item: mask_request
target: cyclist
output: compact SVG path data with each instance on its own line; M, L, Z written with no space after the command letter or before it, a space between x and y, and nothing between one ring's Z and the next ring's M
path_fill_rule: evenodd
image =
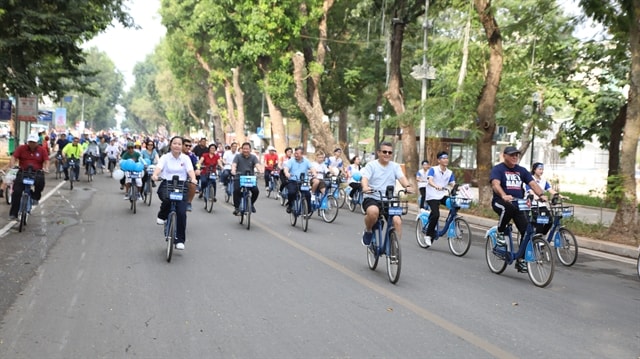
M16 220L20 207L20 202L22 194L24 190L24 185L22 181L23 176L23 172L27 170L30 165L36 173L34 187L31 196L33 205L37 205L41 197L45 184L44 172L48 173L49 163L49 158L46 149L42 146L38 144L38 136L35 134L30 134L27 139L27 143L19 146L11 156L9 165L11 169L16 165L16 161L19 168L13 186L13 190L11 206L9 213L10 220Z
M550 183L546 180L542 178L544 171L544 163L537 162L533 164L531 172L535 181L541 189L545 192L550 192L552 199L554 195L559 195L559 193L553 189ZM553 224L550 220L549 223L543 224L536 224L536 233L547 234L549 230ZM534 204L540 206L546 206L546 203L537 203L538 197L529 185L525 185L525 189L528 194L532 194L534 197Z
M222 182L225 188L226 188L228 184L231 171L231 167L234 159L238 153L237 148L237 142L232 142L229 150L225 151L222 158L223 170L221 177Z
M348 184L352 189L349 194L352 199L356 192L362 188L361 184L358 178L357 182L354 178L354 174L361 179L360 173L361 169L360 161L360 157L356 155L356 156L352 157L350 161L351 164L347 167L346 172L348 180Z
M364 195L363 203L362 205L365 211L365 216L364 221L365 227L361 243L365 246L369 246L373 236L372 229L378 220L382 205L380 193L370 191L384 191L389 186L395 186L397 180L406 189L410 187L410 183L404 175L400 165L390 160L393 153L393 148L391 142L383 142L377 147L378 159L370 161L367 164L361 171L362 179L362 188ZM402 222L401 216L393 216L393 224L399 239L401 238Z
M327 167L337 174L343 169L342 149L340 148L335 148L334 151L334 155L328 158L327 163Z
M429 169L427 175L427 181L428 185L425 190L426 201L431 211L427 228L427 233L425 237L425 241L428 246L432 246L432 239L436 237L436 225L440 217L439 204L445 204L448 197L443 189L448 187L451 188L455 185L455 177L452 171L448 167L449 159L447 151L442 151L437 154L438 165Z
M284 164L292 158L293 154L293 150L291 147L287 147L283 156L282 155L279 161L280 175L281 184L280 185L279 192L282 193L282 192L287 185L287 179L285 176L284 168Z
M492 206L493 210L499 215L498 228L497 245L502 246L506 246L504 231L512 218L520 234L525 234L528 224L528 220L524 212L520 211L512 202L523 197L523 184L528 184L531 188L534 194L538 195L541 201L546 201L547 199L542 190L538 185L529 171L523 167L518 165L519 157L521 153L516 147L508 146L503 150L503 161L492 168L490 175L490 183L493 191ZM526 272L526 263L519 257L516 267L519 272Z
M231 174L236 176L234 185L233 200L235 209L233 214L238 216L241 197L240 180L239 176L247 174L250 175L255 175L255 167L259 170L261 166L257 157L251 153L251 144L248 142L244 142L241 147L241 153L234 158L231 169ZM251 194L251 210L254 214L256 212L255 203L259 195L259 188L256 186L250 188Z
M293 158L287 161L284 165L284 178L288 178L287 184L288 198L286 210L287 213L291 213L292 207L296 199L297 191L297 182L303 174L306 175L311 169L312 165L310 161L303 156L303 147L297 147L293 153ZM306 195L310 197L308 192ZM306 199L310 202L310 198Z
M212 167L214 174L217 168L220 158L217 152L217 145L212 143L208 147L208 152L203 154L200 158L197 165L200 169L201 190L199 198L202 198L204 190L209 184L209 167ZM213 201L216 202L217 187L214 179L213 188Z
M83 163L85 166L86 173L84 174L88 173L89 168L88 168L86 163L88 156L92 156L94 160L91 164L91 166L93 169L94 173L96 173L96 161L99 157L99 147L96 141L96 139L91 139L88 143L83 153Z
M59 136L58 140L56 142L57 146L57 150L58 154L62 154L62 151L65 146L70 142L67 138L67 137L66 133L61 133Z
M62 153L65 163L63 167L65 177L65 181L69 179L69 159L76 159L75 167L73 169L74 180L78 181L79 175L79 164L78 162L83 152L82 146L79 144L80 140L78 137L74 137L71 143L69 143L63 148Z
M183 153L188 156L192 164L192 166L195 170L198 160L198 159L195 155L191 150L192 144L191 140L187 138L183 138ZM189 187L188 200L187 207L187 211L192 211L192 201L197 191L197 182L199 176L196 175L196 180L195 184L196 184L193 188Z
M150 139L145 142L145 148L141 152L142 157L144 160L146 165L145 168L150 165L157 165L159 158L157 151L155 149L155 143ZM145 171L142 181L143 185L149 180L147 172ZM152 187L156 187L155 181L151 180Z
M420 195L420 200L419 207L421 210L426 208L424 205L426 201L426 190L428 183L427 175L430 168L429 160L423 160L421 164L422 164L422 168L416 173L416 179Z
M112 138L109 145L107 146L105 151L108 161L108 163L113 163L113 168L115 169L115 165L117 162L119 158L120 154L121 151L118 143L116 138Z
M141 153L135 150L135 144L132 142L128 142L127 145L126 150L121 156L121 160L126 160L130 159L136 162L139 162L141 157ZM131 178L125 176L120 182L124 181L125 191L125 195L123 199L125 200L129 200L129 192L131 184ZM138 196L137 200L142 200L141 194L142 192L142 179L139 177L135 179L135 184L138 188Z
M267 149L267 154L265 154L263 159L264 163L264 174L265 186L268 191L271 176L271 172L277 169L278 165L278 156L275 147L270 145Z
M187 155L183 153L183 138L179 136L174 136L169 142L169 152L164 155L160 158L152 176L152 180L156 181L160 178L165 179L159 184L157 193L161 201L160 209L157 215L156 223L163 226L171 210L171 203L166 192L167 180L171 180L174 175L178 175L181 181L190 180L189 188L195 187L196 179L194 169L191 160ZM181 250L185 249L187 214L187 200L183 199L182 201L178 202L176 207L177 221L176 226L177 232L176 245L176 249Z
M99 141L98 145L99 149L99 158L100 164L103 169L106 168L106 161L105 163L106 155L106 150L109 144L108 144L107 140L106 135L103 135L99 137Z
M325 163L325 153L322 151L316 151L316 162L312 162L312 169L313 175L310 182L311 186L311 190L312 198L314 197L316 192L320 191L321 195L325 195L324 194L326 186L324 179L324 174L329 171L327 166Z

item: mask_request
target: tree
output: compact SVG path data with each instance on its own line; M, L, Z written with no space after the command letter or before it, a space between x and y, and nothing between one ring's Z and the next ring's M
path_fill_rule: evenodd
M21 1L5 1L0 14L0 81L3 85L0 92L3 97L8 93L19 96L35 94L50 95L58 99L67 93L75 90L92 94L96 94L81 81L81 78L94 75L80 66L86 62L80 44L106 29L114 19L126 27L133 27L133 21L126 12L123 0L23 0Z

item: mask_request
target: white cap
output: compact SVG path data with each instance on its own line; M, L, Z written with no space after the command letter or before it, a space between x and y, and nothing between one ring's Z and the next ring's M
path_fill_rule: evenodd
M271 150L275 151L276 150L274 146L271 145L267 147L268 152L269 151L273 151Z
M39 140L39 138L37 134L30 134L27 139L27 142L38 142Z

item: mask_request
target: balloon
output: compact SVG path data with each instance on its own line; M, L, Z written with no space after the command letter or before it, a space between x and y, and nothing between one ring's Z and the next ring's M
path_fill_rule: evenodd
M120 180L123 178L124 178L124 172L120 169L115 169L112 174L112 178L119 181Z
M360 173L354 173L352 177L354 181L361 181L362 177Z

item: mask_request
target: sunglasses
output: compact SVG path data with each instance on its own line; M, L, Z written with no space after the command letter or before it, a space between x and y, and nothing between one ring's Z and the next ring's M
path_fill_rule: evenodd
M188 144L183 145L186 147L192 147L192 145Z
M380 151L382 154L389 155L393 154L393 151L382 150Z
M448 159L448 155L443 155L438 158L439 159Z

